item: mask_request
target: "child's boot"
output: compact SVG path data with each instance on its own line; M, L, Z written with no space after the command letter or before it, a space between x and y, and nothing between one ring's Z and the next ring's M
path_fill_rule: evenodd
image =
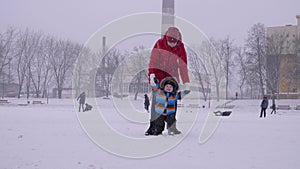
M148 129L145 133L146 136L151 135L153 135L155 130L155 123L156 122L152 121L151 120L150 125Z
M174 135L181 134L181 130L180 132L176 127L176 122L174 122L173 125L168 128L168 134L170 135Z

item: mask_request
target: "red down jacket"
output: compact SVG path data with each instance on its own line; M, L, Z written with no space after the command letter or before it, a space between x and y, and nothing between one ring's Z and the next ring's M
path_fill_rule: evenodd
M150 74L154 73L156 77L159 81L160 82L166 77L175 77L180 84L179 73L183 83L186 83L190 81L189 79L187 65L187 57L184 45L182 42L181 35L177 28L171 27L177 30L180 38L176 46L172 48L167 44L167 39L168 31L170 31L170 27L163 37L156 42L153 48L151 53L149 66L148 71L148 78Z

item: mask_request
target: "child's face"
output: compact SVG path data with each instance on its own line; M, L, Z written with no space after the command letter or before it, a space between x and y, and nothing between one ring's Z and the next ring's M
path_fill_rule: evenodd
M164 90L167 92L172 92L173 90L173 86L169 84L167 84L166 86L165 84Z

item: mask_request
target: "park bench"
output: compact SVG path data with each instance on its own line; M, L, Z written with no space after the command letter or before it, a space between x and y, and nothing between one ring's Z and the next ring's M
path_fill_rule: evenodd
M278 110L290 110L291 108L291 106L289 105L279 105L275 108Z
M230 109L232 109L236 106L234 105L228 105L222 104L224 105L220 105L215 108L219 108Z
M300 110L300 105L296 105L295 110Z
M41 101L32 101L32 104L43 104L43 102Z
M11 103L9 101L4 99L0 99L0 104L6 104Z
M193 108L200 108L202 107L198 104L189 104L188 107Z
M179 104L178 102L177 107L184 107L184 104L180 103Z
M28 106L28 104L22 103L17 104L20 106Z

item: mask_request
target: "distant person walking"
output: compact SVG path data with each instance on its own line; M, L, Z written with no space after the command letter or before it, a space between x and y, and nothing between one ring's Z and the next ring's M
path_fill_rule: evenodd
M267 96L264 96L260 106L261 106L261 109L260 118L264 117L262 116L266 117L266 110L268 107L268 101Z
M79 101L79 113L81 109L82 107L83 113L85 111L84 107L86 96L85 92L83 92L78 96L77 101Z
M147 94L145 94L144 96L145 98L144 105L145 111L146 109L149 114L149 107L150 103L149 98Z

